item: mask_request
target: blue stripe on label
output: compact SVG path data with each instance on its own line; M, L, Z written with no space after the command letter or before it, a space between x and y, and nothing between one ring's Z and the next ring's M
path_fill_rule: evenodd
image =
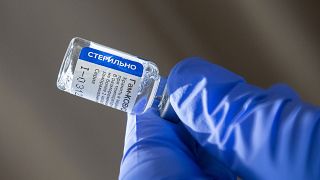
M120 71L140 77L142 76L143 72L143 65L140 63L123 58L115 55L111 54L95 49L88 47L84 47L81 51L79 59L87 61L96 64L100 65Z

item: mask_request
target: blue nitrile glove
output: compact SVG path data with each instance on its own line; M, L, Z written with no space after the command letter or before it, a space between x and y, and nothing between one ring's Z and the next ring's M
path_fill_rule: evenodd
M123 160L122 160L119 179L141 180L158 179L209 179L213 178L218 179L236 179L234 175L225 167L216 161L212 161L213 171L209 174L205 174L197 162L198 155L197 153L198 145L190 135L181 123L176 124L160 118L157 109L151 108L145 113L138 116L128 114Z
M125 150L121 170L120 178L137 179L155 179L169 178L178 179L211 178L230 179L235 177L228 171L228 167L244 179L320 179L320 158L318 154L320 147L320 109L301 102L292 90L285 86L281 85L274 86L267 91L248 84L240 77L218 66L194 58L182 62L175 66L168 79L168 85L171 103L181 120L180 124L175 124L163 120L152 110L143 115L137 117L130 115L128 121ZM191 135L187 133L184 126Z

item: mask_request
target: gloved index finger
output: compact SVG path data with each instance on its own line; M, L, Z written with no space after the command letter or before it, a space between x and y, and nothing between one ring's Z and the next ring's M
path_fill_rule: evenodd
M185 179L196 178L206 178L206 177L199 168L195 161L195 157L192 151L193 145L193 139L189 136L187 131L182 126L167 121L160 118L155 109L151 109L139 116L129 114L128 117L125 143L123 159L121 164L120 179L147 179L180 178Z

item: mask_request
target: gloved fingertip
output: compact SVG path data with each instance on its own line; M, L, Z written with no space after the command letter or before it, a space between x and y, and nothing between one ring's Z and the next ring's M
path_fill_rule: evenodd
M127 113L127 117L126 134L126 139L130 137L128 136L134 135L130 133L133 131L137 131L136 126L140 121L155 121L159 119L159 113L157 109L152 107L147 110L147 111L142 114L138 115L131 113Z
M191 57L183 60L174 66L174 67L171 71L167 81L169 93L173 93L177 89L187 84L192 84L196 83L205 77L211 80L210 82L214 82L215 84L220 83L226 83L240 81L244 81L244 79L240 76L220 66L205 60L198 57Z
M231 87L240 82L244 82L244 79L238 75L222 67L197 57L192 57L183 60L176 65L171 71L167 81L168 88L168 92L170 97L170 102L176 111L186 99L192 95L193 96L205 89L208 91L210 89L211 93L215 93L216 97L220 97Z

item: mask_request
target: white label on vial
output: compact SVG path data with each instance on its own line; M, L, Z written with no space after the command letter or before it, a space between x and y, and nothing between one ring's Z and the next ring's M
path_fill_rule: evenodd
M93 101L127 112L131 112L135 103L138 93L143 70L143 65L138 62L126 59L122 57L89 47L84 47L81 51L80 55L75 68L71 91L74 94Z

